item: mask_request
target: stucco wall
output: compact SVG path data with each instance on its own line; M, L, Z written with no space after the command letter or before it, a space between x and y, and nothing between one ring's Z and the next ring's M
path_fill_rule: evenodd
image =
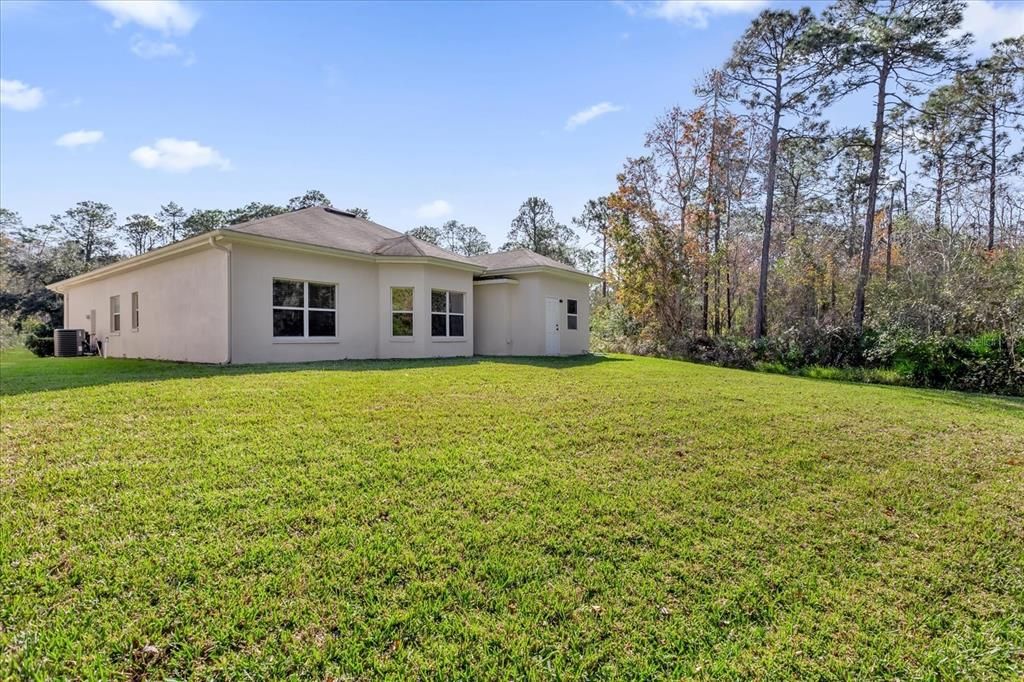
M228 356L227 310L227 254L210 246L94 281L72 286L65 293L65 327L91 331L90 311L96 311L95 329L97 337L104 342L105 354L110 357L146 358L211 363L227 362ZM111 331L110 296L120 295L121 329L119 333ZM137 291L139 295L139 328L132 330L131 294Z
M477 313L480 318L478 333L483 339L482 343L478 340L477 353L491 355L545 355L545 298L550 297L559 299L559 342L561 355L573 355L587 352L589 348L589 319L590 313L589 288L586 283L543 273L529 273L514 276L518 283L514 285L489 284L476 286L478 299ZM566 301L569 297L578 300L578 330L568 330L567 325Z
M232 363L294 362L345 359L377 358L376 329L378 315L375 263L304 252L291 251L234 243L232 248ZM274 278L336 284L336 337L331 339L280 339L273 336L272 294Z
M227 252L207 246L95 281L71 286L66 294L66 327L91 330L90 311L96 310L95 329L110 356L235 363L291 362L341 359L470 356L475 352L487 355L545 355L545 297L558 299L560 355L581 354L589 349L589 288L587 283L544 273L518 274L514 284L474 285L471 272L421 263L383 263L298 250L275 249L237 242L231 244L230 266ZM336 337L276 339L273 335L273 280L279 278L336 284ZM464 293L464 335L459 338L434 337L431 333L431 291L437 289ZM410 337L392 336L391 287L414 288L414 334ZM121 333L110 332L110 299L114 294L121 297ZM578 300L578 329L568 330L566 300ZM140 294L140 326L134 331L131 324L131 292Z
M379 358L439 357L470 356L474 354L474 290L471 273L429 265L393 263L380 263L378 274L378 295L380 302L380 316L378 329ZM464 301L465 318L464 323L464 336L459 339L435 338L431 336L430 317L430 294L433 289L462 292L465 296ZM392 332L391 305L391 287L414 287L414 321L412 337L393 337Z
M475 336L474 341L475 353L481 355L511 355L512 339L510 332L510 300L519 284L514 279L506 282L479 282L474 285Z
M430 357L473 355L472 273L417 263L380 263L295 251L287 251L236 243L232 247L232 305L233 309L232 363L292 362L343 359ZM273 335L272 280L281 278L337 284L336 339L275 339ZM444 289L465 292L465 335L458 341L432 339L430 335L430 289ZM411 286L414 290L414 335L409 339L393 339L391 335L390 286Z

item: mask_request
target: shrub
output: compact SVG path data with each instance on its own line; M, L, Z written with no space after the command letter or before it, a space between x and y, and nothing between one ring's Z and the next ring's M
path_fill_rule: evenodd
M25 345L31 352L40 357L54 356L54 344L53 337L54 329L50 326L41 322L36 322L27 326L26 330Z
M970 338L943 336L918 337L905 331L894 330L879 335L877 344L870 350L868 357L873 366L891 368L915 386L1018 395L1024 395L1024 343L1018 341L1016 349L1002 334L993 332Z
M945 336L922 337L901 329L891 329L880 332L868 331L859 336L847 327L827 326L815 329L791 329L777 336L753 341L737 337L682 336L666 342L639 336L617 336L603 341L602 350L671 357L734 368L794 374L812 377L1024 396L1024 340L1012 344L1002 334L995 332L969 338Z

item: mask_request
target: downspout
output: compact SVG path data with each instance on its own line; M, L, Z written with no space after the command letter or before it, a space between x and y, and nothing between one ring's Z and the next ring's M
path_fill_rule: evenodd
M226 335L227 348L225 364L231 364L232 347L233 343L232 332L232 287L231 248L217 244L216 241L219 237L212 235L209 238L209 245L213 248L226 253L227 262L226 295Z

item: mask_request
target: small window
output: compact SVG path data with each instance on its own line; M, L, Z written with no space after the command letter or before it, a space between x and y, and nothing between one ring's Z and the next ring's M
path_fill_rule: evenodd
M131 324L133 330L138 330L139 326L139 292L136 291L131 293Z
M120 332L121 326L120 299L119 295L110 297L110 332Z
M413 315L413 309L414 289L410 287L391 287L391 296L392 337L412 337L414 332Z
M464 293L444 290L433 290L431 294L431 336L436 337L464 337Z
M336 285L332 284L280 279L274 279L272 300L273 336L281 338L303 338L332 337L336 336Z
M578 329L578 302L574 299L567 299L567 330L574 330Z

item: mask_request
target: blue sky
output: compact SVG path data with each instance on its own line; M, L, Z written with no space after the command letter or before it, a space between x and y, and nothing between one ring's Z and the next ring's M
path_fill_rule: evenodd
M692 105L691 84L704 70L720 64L761 3L737 1L713 3L211 3L167 1L141 4L5 2L0 9L0 77L4 80L0 125L0 203L35 224L85 198L110 203L122 218L132 213L153 213L170 199L188 208L232 208L253 200L281 203L311 187L323 190L339 207L365 206L376 221L401 230L454 218L477 226L498 246L521 201L534 194L551 200L561 221L568 223L587 199L609 191L626 156L641 153L644 133L655 117L673 104ZM969 27L987 41L1024 31L1024 4L979 2L969 9Z

